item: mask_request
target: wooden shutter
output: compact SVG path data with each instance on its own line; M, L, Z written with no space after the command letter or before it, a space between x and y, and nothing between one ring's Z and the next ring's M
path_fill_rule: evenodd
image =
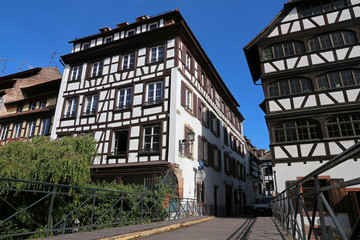
M195 93L193 93L193 115L196 116L197 116L197 97Z
M336 213L347 213L348 211L348 206L350 203L347 197L346 189L344 188L337 188L339 189L334 189L329 191L330 205L332 205L334 208ZM330 185L334 185L339 184L344 182L344 180L342 179L330 179Z
M185 106L185 100L186 96L185 95L186 91L186 87L184 82L182 80L181 85L181 104L184 108Z
M198 158L199 162L201 160L203 160L202 151L202 138L199 134L198 139Z
M202 108L201 100L202 99L198 98L198 111L197 116L199 121L201 122L202 121L201 118L201 106Z
M221 136L220 135L220 122L218 118L216 118L216 123L217 133L217 137Z
M212 167L213 167L213 148L211 143L209 141L208 144L208 165Z
M222 168L222 157L220 149L218 149L218 155L219 159L218 160L218 170L221 170Z
M181 56L183 64L184 64L185 67L186 63L186 48L184 44L182 44L182 56Z
M214 131L213 130L213 123L212 125L213 114L210 110L209 112L209 116L208 121L210 130Z

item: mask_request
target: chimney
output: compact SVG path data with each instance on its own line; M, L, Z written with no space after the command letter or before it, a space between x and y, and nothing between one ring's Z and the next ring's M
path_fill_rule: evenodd
M105 28L101 28L98 30L102 33L107 32L113 30L109 27L103 27Z
M142 16L136 18L136 22L140 22L141 21L150 19L150 17L146 15L142 15Z
M117 28L119 28L129 25L129 23L127 22L123 22L118 24L117 23Z

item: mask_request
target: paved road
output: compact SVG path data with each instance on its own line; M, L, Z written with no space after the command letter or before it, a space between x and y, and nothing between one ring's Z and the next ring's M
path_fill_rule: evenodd
M194 239L198 240L202 239L211 240L261 240L284 240L286 239L282 233L278 229L270 217L260 217L256 218L216 218L213 220L188 227L151 236L142 238L148 240L154 239L159 240L185 240Z

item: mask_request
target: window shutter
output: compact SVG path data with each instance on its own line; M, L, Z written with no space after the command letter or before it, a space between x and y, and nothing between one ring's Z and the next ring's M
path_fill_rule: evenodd
M186 48L184 44L182 44L182 60L185 67L186 64Z
M198 160L200 160L198 161L203 160L202 151L202 139L200 135L198 137Z
M185 106L185 97L186 97L185 95L186 87L184 82L182 80L181 85L181 104L184 108Z
M220 149L218 149L218 155L219 159L218 160L218 170L221 170L222 168L222 157Z
M209 119L208 119L210 131L211 129L213 132L213 126L212 122L213 118L213 115L211 111L209 111Z
M212 145L209 141L208 144L208 165L212 167L213 165L213 151L212 153L213 149Z
M239 143L241 144L241 156L244 157L245 156L244 149L244 144L243 143Z
M198 98L198 115L197 115L200 122L201 122L201 109L202 111L201 107L202 107L200 98Z
M216 120L217 136L219 137L220 135L220 122L218 118Z
M197 116L197 97L195 93L193 93L193 112L194 116Z

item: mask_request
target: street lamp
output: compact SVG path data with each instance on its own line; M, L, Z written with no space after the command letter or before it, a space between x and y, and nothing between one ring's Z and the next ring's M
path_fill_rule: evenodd
M276 170L273 170L275 183L276 195L278 194L277 180L276 177Z
M193 143L195 139L195 132L191 130L190 130L188 134L188 138L189 142L185 139L179 140L179 148L180 154L182 157L183 153L183 149L186 147L190 147Z

